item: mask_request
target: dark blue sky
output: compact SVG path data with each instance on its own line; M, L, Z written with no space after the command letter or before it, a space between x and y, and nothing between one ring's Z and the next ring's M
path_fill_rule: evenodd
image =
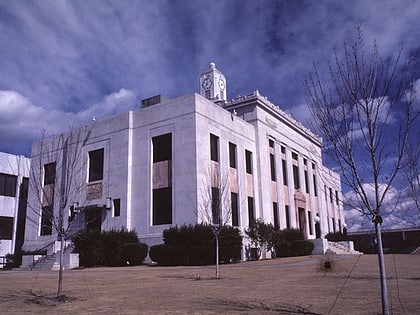
M403 45L406 52L420 51L420 2L415 0L333 0L329 1L269 0L166 0L120 0L116 1L94 0L13 0L0 0L0 151L30 156L31 141L39 139L43 128L49 134L55 134L88 122L95 116L99 118L138 108L141 99L160 94L173 98L198 91L199 74L208 68L209 62L213 62L227 77L228 98L247 94L257 89L274 103L302 122L309 118L303 85L304 78L316 63L321 73L325 73L333 46L342 47L343 42L353 40L356 34L355 27L361 24L367 44L377 39L382 56L394 57ZM420 94L420 79L416 86Z
M141 99L160 94L172 98L198 91L198 77L211 61L227 76L228 98L248 94L257 88L274 103L304 122L308 115L302 81L315 61L322 69L330 56L332 47L354 37L356 25L361 24L367 41L377 38L383 54L394 54L403 43L408 51L420 48L420 4L416 1L289 1L248 0L190 1L185 0L151 1L112 1L0 0L0 151L29 155L31 141L38 138L43 128L49 133L56 133L67 129L69 125L78 125L89 121L93 115L100 117L138 108Z

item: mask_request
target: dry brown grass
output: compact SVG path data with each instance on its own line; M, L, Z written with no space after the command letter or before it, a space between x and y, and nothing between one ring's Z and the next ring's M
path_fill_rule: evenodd
M321 271L320 264L323 256L312 256L250 262L221 266L221 280L214 280L214 267L152 267L146 266L119 268L97 268L69 271L65 272L64 292L68 299L63 302L58 302L53 298L56 288L57 272L24 272L8 271L0 272L0 309L7 314L37 313L42 314L252 314L381 314L380 287L377 257L372 255L365 255L360 257L353 256L337 261L330 272ZM386 265L390 306L393 314L420 314L420 255L386 255Z

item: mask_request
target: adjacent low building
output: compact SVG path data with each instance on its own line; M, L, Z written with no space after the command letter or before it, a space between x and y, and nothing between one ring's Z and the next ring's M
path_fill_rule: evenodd
M160 96L144 100L140 109L92 122L63 134L34 143L31 164L36 175L30 182L29 202L33 205L26 222L25 249L32 250L45 246L57 239L57 219L63 218L63 229L69 231L67 235L83 228L89 230L135 229L142 241L152 245L162 242L162 232L172 226L222 219L244 231L258 218L281 228L299 228L307 239L323 238L324 234L343 230L344 224L340 176L322 164L321 139L256 91L233 99L227 99L227 84L225 76L212 64L200 77L200 92L170 100ZM208 202L208 190L212 199L226 193L221 213L215 212L214 203ZM207 210L211 216L204 215Z
M28 190L30 160L26 157L0 152L0 268L4 266L6 254L12 254L21 249L24 239L26 212L26 202Z

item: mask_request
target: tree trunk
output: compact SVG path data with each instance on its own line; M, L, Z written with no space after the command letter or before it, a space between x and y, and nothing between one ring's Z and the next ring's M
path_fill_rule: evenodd
M389 315L388 295L387 290L386 274L385 270L384 257L382 244L381 229L380 223L376 222L375 223L375 227L377 243L378 256L380 272L381 288L382 309L383 315Z
M59 270L58 285L57 294L57 298L60 298L62 295L62 288L63 276L64 252L64 243L65 241L63 236L60 236L60 249Z
M215 278L218 279L219 279L219 237L220 236L216 235L216 274Z

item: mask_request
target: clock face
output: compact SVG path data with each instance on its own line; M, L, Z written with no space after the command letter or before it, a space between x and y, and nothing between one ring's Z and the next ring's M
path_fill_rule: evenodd
M223 79L220 79L219 82L219 87L223 92L225 88L225 83Z
M204 90L207 90L211 88L212 84L212 80L209 78L205 78L202 83L202 86Z

